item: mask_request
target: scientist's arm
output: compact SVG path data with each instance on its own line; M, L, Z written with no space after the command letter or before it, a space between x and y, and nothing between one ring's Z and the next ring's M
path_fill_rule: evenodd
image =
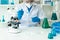
M24 12L21 7L20 5L16 5L15 10L16 10L15 13L15 17L19 18L18 19L17 21L16 19L17 22L21 20L22 17Z
M32 22L38 22L40 25L41 20L43 20L45 16L45 15L42 9L38 6L37 9L38 7L38 11L37 16L32 18Z

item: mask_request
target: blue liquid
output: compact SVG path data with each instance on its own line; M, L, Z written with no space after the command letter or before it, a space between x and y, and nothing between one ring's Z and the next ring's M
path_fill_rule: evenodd
M51 6L54 6L53 2L51 2Z
M49 39L53 39L53 34L51 33L49 33L48 36Z
M14 5L13 1L11 4L12 5Z
M9 0L1 0L1 4L9 4Z
M55 31L50 32L54 35L52 36L56 36L56 31Z
M5 22L4 16L2 16L2 22Z

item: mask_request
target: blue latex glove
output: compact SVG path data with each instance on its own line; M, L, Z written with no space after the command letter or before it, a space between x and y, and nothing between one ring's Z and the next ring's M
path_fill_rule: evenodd
M34 17L33 19L32 17L32 22L40 22L40 19L38 17Z
M22 9L17 12L18 14L18 19L19 21L22 17L24 13L24 11Z

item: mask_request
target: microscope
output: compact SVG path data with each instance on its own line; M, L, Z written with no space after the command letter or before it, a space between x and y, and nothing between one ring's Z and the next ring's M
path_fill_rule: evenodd
M12 33L19 33L21 30L20 31L19 26L20 22L19 22L17 17L11 17L11 19L8 23L9 31Z

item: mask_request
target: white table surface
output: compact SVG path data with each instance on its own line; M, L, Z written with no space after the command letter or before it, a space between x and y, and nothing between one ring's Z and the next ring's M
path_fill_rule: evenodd
M8 28L5 26L8 24L4 23L1 23L0 21L0 40L51 40L49 39L48 38L48 34L50 33L51 29L44 29L40 27L32 27L22 30L22 32L18 34L15 34L9 33ZM60 34L57 34L56 38L55 36L54 39L50 39L53 40L60 40ZM49 24L51 25L51 23L53 21L49 20L51 22Z
M52 30L50 29L44 29L40 27L30 27L23 30L22 31L21 33L15 34L9 33L9 32L7 27L1 27L0 25L0 40L60 40L60 34L57 34L56 38L55 36L54 39L48 39L48 33Z

